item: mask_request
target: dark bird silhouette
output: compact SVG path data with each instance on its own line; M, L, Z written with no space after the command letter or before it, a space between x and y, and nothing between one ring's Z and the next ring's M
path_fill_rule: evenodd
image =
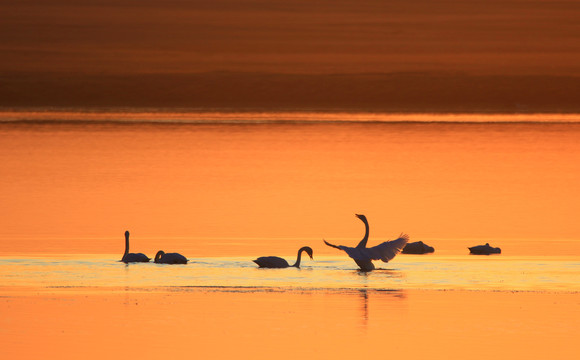
M166 264L187 264L188 260L182 255L178 253L165 253L165 252L161 250L157 252L157 253L154 260L155 263Z
M366 247L369 236L369 227L367 219L364 215L355 214L365 225L365 234L363 238L355 248L339 245L334 245L324 240L324 243L329 246L346 252L356 263L362 271L370 271L376 269L372 261L373 260L382 260L383 262L387 262L394 258L404 247L407 243L409 239L409 236L402 233L398 239L384 242L376 246L368 248Z
M312 260L313 258L313 251L310 247L306 246L298 249L297 259L295 263L291 265L284 259L279 257L273 256L261 257L257 259L253 260L260 268L283 268L294 267L298 268L300 267L302 252L305 251L309 255Z
M130 235L129 231L125 231L125 251L121 261L125 263L138 262L149 262L151 259L146 256L145 254L141 253L129 253L129 235Z
M467 248L469 249L471 254L476 255L484 255L497 254L501 254L501 249L498 247L495 248L490 246L488 242L484 245L480 245Z
M421 241L417 241L419 242L407 243L405 246L402 251L403 254L421 254L432 253L434 252L434 248L426 244Z

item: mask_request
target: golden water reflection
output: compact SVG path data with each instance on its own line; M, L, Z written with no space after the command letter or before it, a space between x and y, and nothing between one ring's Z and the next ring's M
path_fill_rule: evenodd
M355 263L346 257L319 256L316 261L310 261L298 269L260 269L247 257L223 258L190 258L188 265L171 265L148 263L122 264L116 257L84 256L20 258L0 257L0 287L34 288L40 290L64 288L79 289L116 289L121 288L158 290L164 289L211 288L298 289L315 290L333 289L366 290L446 290L541 291L574 292L580 290L580 259L576 257L524 257L502 256L481 257L473 256L411 256L400 255L388 264L377 263L377 270L369 273L359 271Z
M371 226L370 242L396 238L403 230L414 240L434 243L437 249L452 249L449 242L462 240L461 251L475 242L524 241L509 254L563 254L571 250L553 244L554 240L578 243L577 215L580 210L580 141L580 124L576 123L367 123L182 124L38 122L0 124L0 161L3 170L0 179L1 216L0 253L123 253L123 231L131 230L133 251L144 252L193 250L189 256L218 256L290 254L309 240L319 242L324 238L352 244L361 239L361 226L352 215L356 212L366 214ZM332 254L329 249L320 248L319 253Z
M77 358L96 359L134 356L136 352L146 358L195 356L209 358L225 358L290 359L300 355L331 359L386 354L394 357L410 359L437 359L460 358L466 354L475 359L487 359L494 356L504 359L522 357L539 360L547 357L572 358L576 352L574 345L580 310L576 294L509 292L420 291L414 290L387 292L371 290L347 291L284 291L233 289L184 289L177 291L78 292L70 293L58 291L42 295L13 295L0 297L1 308L8 309L0 319L3 353L7 358Z

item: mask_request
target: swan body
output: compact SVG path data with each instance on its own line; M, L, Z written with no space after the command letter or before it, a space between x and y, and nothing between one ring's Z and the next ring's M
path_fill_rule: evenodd
M334 245L324 240L324 243L329 246L345 251L348 256L352 258L362 271L371 271L375 269L375 267L372 261L375 260L382 260L383 262L387 262L393 259L405 246L409 240L409 236L405 234L401 234L399 238L394 240L384 242L376 246L368 248L366 246L369 235L369 226L366 217L363 215L355 214L365 225L365 236L356 247L350 247L339 245Z
M501 249L498 247L495 248L490 246L488 242L484 245L480 245L467 248L469 249L471 254L478 255L480 255L501 254Z
M125 251L121 261L125 263L140 262L149 262L151 259L146 256L145 254L141 253L129 253L129 235L130 235L129 231L125 231Z
M310 247L306 246L299 249L296 262L291 266L285 259L275 256L271 256L261 257L257 259L253 260L260 268L283 268L294 267L298 268L300 267L302 252L306 252L313 260L313 251Z
M154 260L155 263L168 264L187 264L188 260L182 255L178 253L165 253L165 252L161 250L157 252L157 253Z
M421 254L432 253L434 252L434 248L426 244L421 241L417 241L419 242L407 243L405 246L402 251L403 254Z

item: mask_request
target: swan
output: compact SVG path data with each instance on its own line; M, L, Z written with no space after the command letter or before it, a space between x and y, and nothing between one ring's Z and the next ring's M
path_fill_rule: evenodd
M165 253L165 252L161 250L159 251L158 251L154 259L155 264L156 263L167 264L187 264L188 260L182 255L178 253Z
M305 251L309 255L312 260L313 258L313 252L312 248L306 246L299 249L296 262L292 266L284 259L279 257L273 256L261 257L257 259L253 260L260 268L283 268L294 267L298 268L300 267L302 252Z
M406 244L402 251L403 254L423 254L432 253L434 252L434 248L426 244L421 241L417 241L419 242L415 242Z
M370 271L376 269L371 260L382 260L383 262L387 262L394 258L405 246L409 239L408 235L402 233L398 239L384 242L376 246L368 248L366 247L369 236L369 226L365 215L355 214L365 225L365 234L363 238L355 248L339 245L334 245L323 239L324 243L329 246L346 252L356 263L362 271Z
M151 259L146 256L145 254L141 253L129 253L129 235L130 235L129 231L125 231L125 251L121 261L125 263L138 262L149 262Z
M467 248L469 249L471 254L478 255L480 255L501 254L501 250L499 247L495 248L490 246L488 242L484 245L480 245Z

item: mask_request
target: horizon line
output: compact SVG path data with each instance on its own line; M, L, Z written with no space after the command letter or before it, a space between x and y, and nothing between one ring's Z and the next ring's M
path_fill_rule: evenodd
M27 109L12 109L0 110L0 123L112 123L187 124L266 124L289 123L505 123L509 124L526 123L540 123L544 124L559 123L580 123L580 113L459 113L448 112L444 113L432 112L374 112L337 110L333 111L303 110L285 110L277 111L221 109L217 110L176 108L172 109L163 108L29 108Z

